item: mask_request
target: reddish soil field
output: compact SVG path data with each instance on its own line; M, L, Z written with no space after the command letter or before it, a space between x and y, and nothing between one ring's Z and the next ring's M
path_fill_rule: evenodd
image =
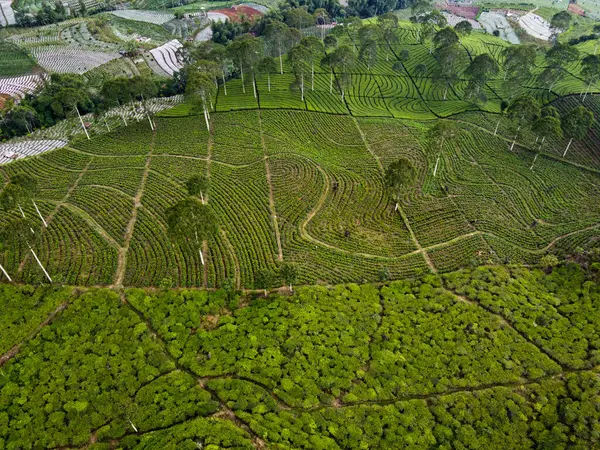
M568 9L569 12L582 16L586 15L584 9L579 6L575 4L569 4Z
M474 6L463 6L451 5L447 4L445 5L438 5L437 7L442 10L445 10L453 14L469 19L475 19L479 13L480 7Z
M222 13L228 16L231 21L235 21L237 22L241 21L241 16L244 15L247 20L254 21L258 17L262 16L261 12L255 9L248 6L240 5L236 5L230 8L214 10L212 12Z

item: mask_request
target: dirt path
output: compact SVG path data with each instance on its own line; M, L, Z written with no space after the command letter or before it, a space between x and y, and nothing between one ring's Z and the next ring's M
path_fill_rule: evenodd
M131 216L126 228L123 246L118 249L118 262L115 277L114 286L118 287L122 287L127 263L127 255L137 219L138 211L141 205L141 199L143 195L150 168L152 156L156 135L156 129L153 133L149 151L146 157L146 162L138 190L134 199L134 204Z
M278 224L278 220L276 212L276 208L274 198L273 188L270 171L269 158L264 137L263 130L261 111L258 109L258 117L260 134L264 157L266 173L266 177L269 191L269 207L273 223L278 252L277 261L283 261L283 255L280 232Z
M48 226L49 226L58 212L60 208L66 204L71 194L72 194L87 171L94 158L92 157L85 167L79 174L75 181L68 189L64 197L57 203L56 203L55 207L51 212L45 219ZM18 270L19 274L24 269L25 265L29 258L29 251L19 265ZM42 232L46 229L43 227Z
M430 258L426 250L420 244L401 205L397 202L397 209L402 218L405 225L417 249L423 256L432 273L437 273L437 270ZM365 146L368 151L376 161L382 175L383 176L385 172L383 165L379 157L371 148L364 133L355 117L351 117L358 131Z

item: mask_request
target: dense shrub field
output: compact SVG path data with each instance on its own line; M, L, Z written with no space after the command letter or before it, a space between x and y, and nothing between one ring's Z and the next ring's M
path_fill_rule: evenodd
M283 448L308 449L409 448L498 448L508 442L518 448L595 448L598 444L600 385L598 380L600 289L578 265L566 265L550 272L498 266L488 266L379 286L351 284L328 287L301 287L293 294L241 298L233 291L127 289L120 294L109 289L36 288L29 286L4 286L0 291L1 322L0 347L0 448L88 447L94 449L123 448Z

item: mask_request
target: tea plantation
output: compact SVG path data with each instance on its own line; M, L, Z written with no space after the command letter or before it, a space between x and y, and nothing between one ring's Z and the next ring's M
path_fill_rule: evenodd
M351 284L328 287L300 287L292 296L240 297L233 291L127 289L119 294L113 290L2 285L0 289L1 309L0 448L178 449L207 448L339 449L344 448L499 448L507 442L514 448L596 448L599 427L600 289L577 265L567 265L547 274L538 270L490 266L376 286Z

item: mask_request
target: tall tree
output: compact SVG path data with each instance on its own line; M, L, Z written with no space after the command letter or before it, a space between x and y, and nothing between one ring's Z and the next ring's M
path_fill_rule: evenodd
M582 67L581 74L584 78L588 84L583 100L584 102L591 86L596 84L600 79L600 56L596 55L589 55L582 59Z
M460 69L463 65L466 59L466 55L456 43L445 46L439 47L436 52L438 63L432 74L434 84L444 87L444 94L443 99L446 100L447 96L447 91L460 81Z
M391 196L395 203L395 210L397 210L403 195L405 195L409 187L413 185L416 179L417 173L415 168L411 161L401 157L400 159L390 164L385 172L384 181L389 191Z
M571 22L571 18L570 14L566 11L561 11L555 14L554 14L552 18L550 23L551 27L557 31L563 31L569 28Z
M513 149L519 132L522 127L532 125L535 120L541 115L541 107L538 101L534 98L528 95L524 95L516 98L509 106L507 109L507 113L510 119L517 121L517 130L510 148L511 152Z
M511 87L518 83L524 82L530 78L533 67L535 68L536 50L533 46L527 45L512 45L505 48L502 53L504 60L503 64L504 76L504 80L507 81L507 86ZM510 93L512 89L508 89Z
M556 43L552 48L547 51L546 56L547 67L544 70L539 77L540 81L548 87L549 91L551 91L555 84L562 80L567 75L566 66L578 60L579 58L579 52L576 47L566 44Z
M377 64L378 56L378 46L377 41L373 40L369 40L362 44L359 51L359 59L367 65L367 69L369 70Z
M392 46L398 43L399 40L397 32L398 28L398 18L395 14L391 13L387 13L378 17L377 21L381 29L381 36L384 42L388 45L389 51L386 52L386 61L389 61L389 55L390 55Z
M561 122L561 126L565 136L569 138L568 144L562 156L565 157L574 139L580 140L584 138L595 121L594 114L583 106L579 106L564 115Z
M454 27L455 32L460 36L463 37L470 35L472 33L473 27L471 23L467 20L463 20L463 21L458 22Z
M257 271L255 276L254 285L255 288L264 290L265 298L268 294L266 290L271 288L275 281L275 274L270 270L266 268L262 268Z
M271 21L266 25L264 35L266 40L271 46L273 56L277 56L279 58L280 68L280 73L283 74L283 60L282 56L289 49L291 42L291 37L289 27L281 21Z
M350 85L351 81L351 74L356 64L356 55L349 46L340 46L333 52L329 54L332 56L332 65L338 76L341 92L341 100L344 101L346 87Z
M305 46L306 52L306 63L310 66L311 70L311 90L314 91L315 70L314 69L315 63L318 62L324 53L324 46L321 40L313 36L312 36L302 38L299 45Z
M301 95L301 100L304 101L304 79L305 73L309 71L308 60L309 54L308 49L306 46L299 44L291 48L288 54L288 59L292 67L296 80L300 87Z
M533 123L532 127L533 131L538 134L538 138L542 137L538 151L541 151L542 147L544 143L547 138L561 138L563 134L561 127L561 122L558 118L551 116L547 115L539 118ZM529 170L533 170L534 165L538 156L537 153Z
M279 269L279 276L289 287L290 292L293 291L292 285L296 282L298 273L297 266L293 264L287 263L283 263Z
M255 99L257 96L256 90L255 71L257 68L258 62L262 57L262 46L259 39L249 34L245 34L234 39L227 47L228 53L238 66L241 75L243 92L245 95L244 74L244 70L251 73Z
M195 246L198 251L202 265L205 265L204 256L202 250L202 242L212 240L218 231L217 219L210 206L202 203L199 199L192 197L187 197L166 210L166 216L169 234L175 242L184 243Z
M436 53L439 55L444 49L453 45L457 43L459 39L457 33L450 27L446 27L436 32L436 33L433 39L433 42L436 48Z
M490 55L483 53L474 58L465 71L465 75L469 81L468 82L465 92L465 99L470 100L476 103L480 102L485 103L487 99L484 89L488 79L496 75L499 70L497 63Z
M192 176L187 180L185 184L187 189L190 196L196 196L200 195L202 203L205 204L204 196L207 192L209 187L209 181L207 177L203 175L198 174Z
M202 111L205 119L207 130L210 130L209 115L209 109L212 103L212 99L216 92L214 73L204 71L205 61L200 61L188 67L188 80L186 86L186 91L185 95L192 105L194 111Z
M439 144L439 151L434 169L433 176L436 177L439 163L445 144L451 143L452 144L460 137L460 129L455 122L448 120L440 120L428 131L428 141L432 147L434 147Z
M271 92L271 74L274 74L277 70L276 64L274 59L270 57L265 57L258 63L258 71L262 74L266 74L268 79L268 91Z

